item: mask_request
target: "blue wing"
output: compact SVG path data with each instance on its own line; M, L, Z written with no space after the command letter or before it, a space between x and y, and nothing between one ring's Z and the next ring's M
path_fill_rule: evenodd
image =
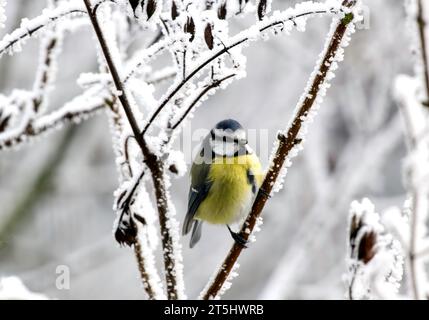
M184 235L188 234L191 230L193 222L197 222L194 219L196 213L199 207L202 202L207 196L209 192L210 188L212 184L208 179L209 170L211 166L205 163L200 164L193 164L191 171L191 185L189 193L188 202L188 208L187 213L185 217L183 225L182 234ZM201 232L201 225L198 229L196 225L193 230Z

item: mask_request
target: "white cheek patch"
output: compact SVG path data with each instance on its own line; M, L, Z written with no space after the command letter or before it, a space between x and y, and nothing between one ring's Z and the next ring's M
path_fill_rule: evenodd
M215 154L225 156L232 157L237 151L238 153L239 146L235 143L231 142L213 141L212 144L212 149Z

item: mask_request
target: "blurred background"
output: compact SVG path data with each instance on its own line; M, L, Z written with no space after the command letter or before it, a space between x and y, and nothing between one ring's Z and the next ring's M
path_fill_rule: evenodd
M355 34L315 122L311 126L304 150L295 160L285 180L285 187L270 200L263 213L264 223L255 243L241 255L239 275L224 298L245 299L271 298L276 299L343 299L345 290L341 275L345 272L346 240L348 209L351 200L369 196L380 212L394 205L402 205L406 195L402 182L402 159L406 152L402 123L391 90L395 76L401 73L411 74L413 66L402 1L368 0L369 28L360 30ZM145 299L132 251L128 248L119 248L112 235L114 216L112 195L117 186L117 174L107 118L103 112L81 124L55 131L17 149L0 153L0 276L17 275L30 290L60 299ZM275 138L277 130L285 128L322 48L330 22L328 18L310 19L306 33L294 32L289 36L273 37L270 41L253 44L244 51L248 58L247 76L204 102L188 125L188 129L211 128L216 122L229 117L237 119L247 128L267 131L270 145ZM187 296L195 299L224 257L232 242L226 228L206 226L202 240L193 250L188 249L188 239L182 239ZM80 72L97 71L92 29L86 27L77 33L67 36L60 59L58 84L51 98L51 108L59 107L81 91L75 81ZM7 94L14 88L31 88L38 61L39 46L37 40L30 40L20 54L0 58L0 92ZM46 1L8 0L6 29L0 30L0 36L16 28L22 18L38 16ZM173 180L172 195L179 221L183 219L187 205L188 175ZM71 274L69 291L56 289L57 266L68 265ZM273 0L273 9L282 9L301 1ZM238 31L243 21L238 20L231 23ZM262 161L267 165L267 159L264 155Z

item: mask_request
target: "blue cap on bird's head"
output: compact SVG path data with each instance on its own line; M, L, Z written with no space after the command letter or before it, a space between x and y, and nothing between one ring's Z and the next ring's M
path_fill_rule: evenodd
M220 121L220 122L216 124L215 129L228 130L235 131L241 129L243 129L242 125L237 121L232 119L225 119L227 120Z
M226 143L230 142L242 145L247 144L247 136L245 131L241 124L237 121L232 119L228 119L218 122L216 125L211 131L211 136L212 140L218 140L222 141Z

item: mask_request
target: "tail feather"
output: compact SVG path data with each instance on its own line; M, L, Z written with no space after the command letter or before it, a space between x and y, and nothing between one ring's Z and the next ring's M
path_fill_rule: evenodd
M192 215L186 214L183 224L182 231L182 236L184 236L188 234L191 230L193 221L195 221Z
M202 226L203 222L199 220L194 220L193 228L190 241L190 248L193 248L198 241L200 240L202 231Z

